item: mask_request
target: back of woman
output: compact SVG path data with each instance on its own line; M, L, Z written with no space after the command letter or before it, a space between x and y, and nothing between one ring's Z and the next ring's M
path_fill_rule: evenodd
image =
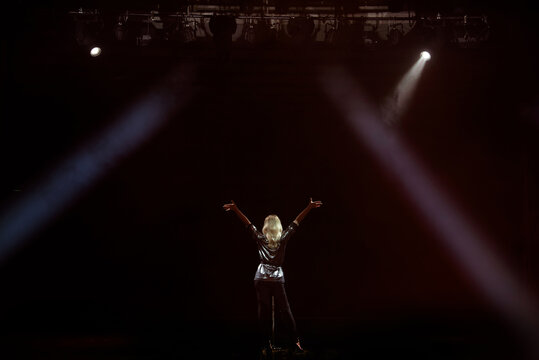
M306 207L284 231L281 222L277 215L268 215L265 219L261 233L239 209L233 201L223 206L226 211L233 210L250 232L252 237L257 243L260 263L255 274L254 281L257 296L259 325L263 344L269 343L270 350L275 344L272 322L272 311L274 307L281 313L289 334L285 335L287 346L303 352L297 332L295 321L291 311L284 286L285 280L282 268L287 243L298 227L300 223L310 210L321 206L322 202L310 200Z

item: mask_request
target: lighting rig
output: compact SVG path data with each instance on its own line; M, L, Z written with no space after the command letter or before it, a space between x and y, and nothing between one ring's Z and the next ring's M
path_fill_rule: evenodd
M118 42L129 40L139 46L146 46L155 42L170 42L185 43L212 38L214 35L210 28L210 19L221 16L233 17L237 25L231 41L252 43L266 41L270 39L327 43L343 42L365 46L396 45L414 28L433 32L442 29L449 41L462 47L473 47L488 40L490 36L490 29L486 16L444 16L438 15L427 17L418 15L412 10L396 11L386 6L359 6L353 10L329 6L288 7L284 12L278 7L265 3L261 6L254 6L247 9L241 6L227 6L196 4L185 6L182 11L172 12L165 12L157 10L139 12L123 11L114 16L118 21L112 26L114 39ZM68 13L77 21L102 23L103 11L96 9L91 10L79 9Z

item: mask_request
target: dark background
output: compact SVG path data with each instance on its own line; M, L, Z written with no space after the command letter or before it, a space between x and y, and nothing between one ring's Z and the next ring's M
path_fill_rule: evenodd
M461 49L417 35L401 47L371 50L324 46L277 44L267 48L234 44L229 62L217 62L211 40L181 48L115 49L93 60L75 45L63 12L73 5L65 1L38 5L13 6L12 16L2 24L1 197L4 209L24 194L77 146L93 137L180 66L196 64L195 96L188 106L174 114L164 129L123 160L0 265L0 321L3 340L20 354L42 357L182 357L187 353L208 353L234 359L250 353L256 322L256 301L252 280L258 262L255 245L234 215L223 211L221 206L232 198L260 229L265 215L275 212L287 224L303 209L311 196L325 205L309 214L288 246L285 265L288 296L306 347L325 358L353 358L359 354L377 357L411 355L421 358L503 358L524 356L520 340L480 293L398 188L356 138L320 88L317 77L321 69L337 64L348 69L375 104L382 103L425 45L436 49L422 76L411 105L397 129L471 222L483 230L517 277L537 292L538 145L537 40L534 15L520 2L507 9L478 2L437 2L437 6L448 12L459 6L485 10L492 20L493 39L479 49ZM156 4L138 2L135 7L153 9ZM436 4L415 3L434 10Z

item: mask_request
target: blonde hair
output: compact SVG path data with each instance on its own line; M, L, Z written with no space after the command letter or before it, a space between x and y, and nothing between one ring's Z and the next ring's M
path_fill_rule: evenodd
M277 215L268 215L265 219L263 227L262 232L267 239L271 248L277 248L280 242L281 236L283 230L281 222Z

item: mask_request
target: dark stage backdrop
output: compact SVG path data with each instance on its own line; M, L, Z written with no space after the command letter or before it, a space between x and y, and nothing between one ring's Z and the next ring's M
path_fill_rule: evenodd
M195 63L195 96L187 107L173 114L165 127L122 161L114 164L107 174L1 264L0 322L4 334L103 334L176 333L189 340L225 333L227 339L253 331L256 319L256 300L252 280L258 262L255 244L235 216L222 210L222 205L233 199L259 229L266 214L275 213L287 224L305 207L310 196L325 204L310 213L289 243L284 268L289 299L300 328L309 333L309 324L316 323L328 335L389 329L402 334L412 329L458 335L488 331L495 322L505 335L506 326L403 195L397 180L388 176L357 139L320 88L317 77L321 69L337 64L347 67L374 104L381 103L416 58L420 46L364 52L330 48L276 46L265 50L238 45L225 65L215 61L212 43L181 49L126 49L91 60L81 53L63 32L65 43L33 28L3 42L2 157L2 204L6 207L26 193L61 160L143 98L175 68ZM513 33L499 32L495 41L480 50L439 47L427 65L410 108L397 127L409 145L472 222L482 229L516 274L534 288L538 278L536 217L538 212L537 125L536 53L529 46L535 37L513 29Z

